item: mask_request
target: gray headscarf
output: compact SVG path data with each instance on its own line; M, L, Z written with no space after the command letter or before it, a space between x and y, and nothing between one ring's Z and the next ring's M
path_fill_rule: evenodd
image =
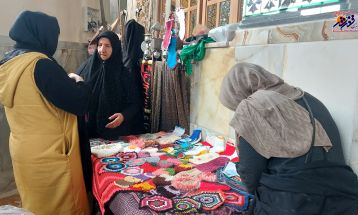
M302 97L304 93L301 89L290 86L277 76L269 72L257 65L246 63L239 63L232 68L224 78L221 88L220 100L223 105L236 112L230 124L236 131L242 137L260 154L266 158L275 157L288 158L297 157L305 154L309 150L311 143L313 130L308 111L294 101ZM327 151L332 145L328 136L320 123L315 119L316 129L315 146L324 146Z

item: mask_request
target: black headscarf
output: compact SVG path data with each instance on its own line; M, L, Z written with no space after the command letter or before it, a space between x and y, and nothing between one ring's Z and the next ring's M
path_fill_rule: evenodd
M122 112L126 105L127 98L128 96L125 89L124 90L126 80L122 80L126 77L127 72L123 65L122 58L121 44L117 35L110 31L105 31L98 35L97 42L104 37L110 40L112 47L112 55L105 62L101 59L97 51L77 70L77 73L83 77L85 81L90 83L92 90L91 101L89 107L89 114L88 125L90 133L90 137L95 137L97 136L108 139L114 139L119 136L127 134L126 127L122 125L113 129L105 128L105 125L110 122L109 117L115 113Z
M15 47L17 49L22 49L40 52L50 57L55 53L58 44L58 40L60 32L59 25L56 18L41 12L23 11L25 12L20 13L15 22L11 28L9 33L9 37L16 42Z
M128 68L139 67L139 61L143 56L143 52L141 49L141 44L144 40L144 38L145 28L134 20L132 19L126 23L125 27L124 42L123 59L124 65Z

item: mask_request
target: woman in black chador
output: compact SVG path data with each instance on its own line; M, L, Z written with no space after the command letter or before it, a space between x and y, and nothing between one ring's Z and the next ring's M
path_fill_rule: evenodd
M97 38L97 50L76 72L84 78L85 82L88 82L92 88L91 99L86 117L85 119L90 138L94 138L98 137L112 140L124 135L138 134L143 132L143 102L139 85L136 83L134 74L125 68L122 61L122 52L120 40L116 34L110 31L104 31Z

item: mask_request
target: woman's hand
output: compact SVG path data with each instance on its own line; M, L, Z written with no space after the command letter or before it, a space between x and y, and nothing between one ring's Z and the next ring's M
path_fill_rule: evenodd
M108 128L115 128L121 125L124 120L124 116L120 113L116 113L109 117L109 120L113 120L104 127Z
M75 80L77 82L75 83L82 81L84 81L82 77L74 73L69 73L68 75L70 78Z

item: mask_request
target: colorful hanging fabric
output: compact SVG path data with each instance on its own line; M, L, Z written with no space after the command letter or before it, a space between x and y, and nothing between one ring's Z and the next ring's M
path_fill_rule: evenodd
M190 75L192 74L192 60L197 61L201 61L205 56L205 50L206 52L205 44L208 43L215 42L215 40L213 38L209 37L204 37L197 42L197 43L184 46L180 53L180 58L186 67L186 73Z

